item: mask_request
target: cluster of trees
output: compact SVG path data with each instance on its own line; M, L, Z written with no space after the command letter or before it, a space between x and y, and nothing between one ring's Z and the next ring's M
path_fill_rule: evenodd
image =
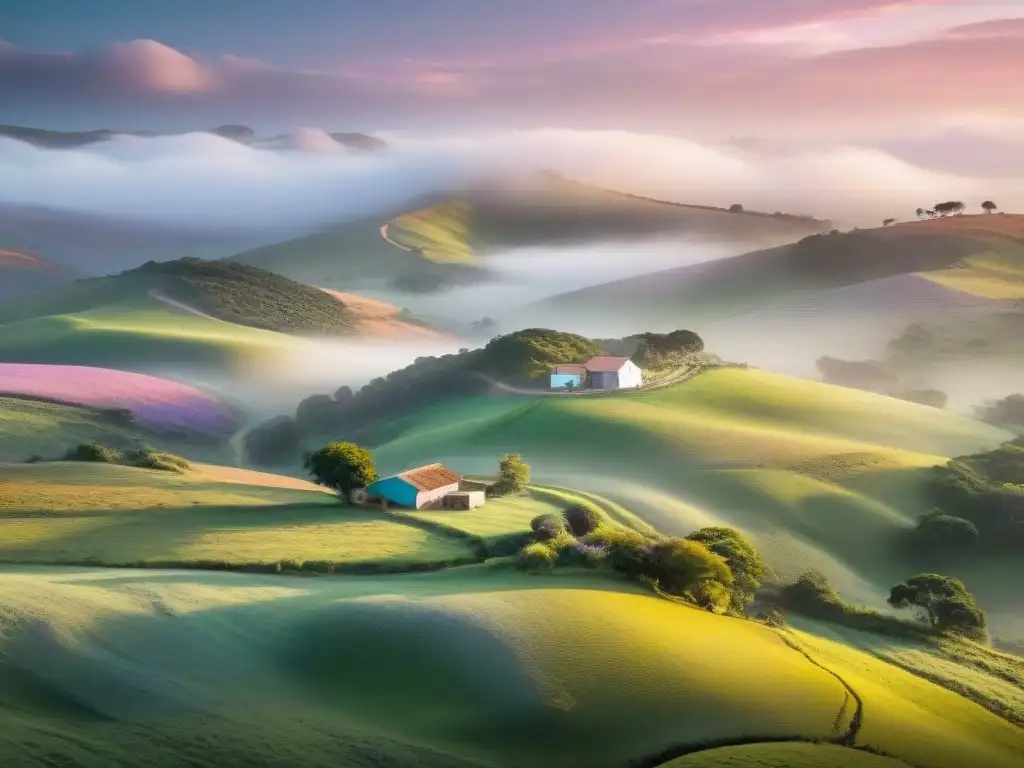
M521 569L530 572L548 572L559 564L606 567L628 578L644 581L661 591L716 613L741 615L760 586L765 566L753 545L734 529L719 527L703 528L684 538L674 537L646 536L636 531L608 525L598 510L585 506L574 506L559 516L546 514L532 520L533 540L521 550L518 562Z
M919 218L926 216L930 218L942 217L949 215L959 215L963 213L966 208L965 204L961 201L948 201L935 204L931 209L916 208L916 216ZM986 200L981 204L981 208L989 215L998 209L996 203L990 200ZM889 220L890 224L894 220Z
M940 574L923 573L892 586L887 603L896 609L915 611L918 624L909 624L895 617L846 602L823 574L816 571L807 571L794 582L783 587L779 594L782 605L798 613L864 630L896 635L904 635L923 632L953 634L981 641L987 640L987 622L974 597L960 580Z
M1018 439L989 452L958 458L939 468L930 486L935 510L920 520L910 543L923 554L945 558L968 555L972 552L1018 556L1024 552L1024 439Z

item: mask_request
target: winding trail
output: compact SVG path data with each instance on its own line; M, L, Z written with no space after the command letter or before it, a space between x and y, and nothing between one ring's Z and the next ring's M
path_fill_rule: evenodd
M390 221L383 224L380 228L381 237L389 244L405 252L413 252L412 248L404 246L393 240L388 233L388 228L392 222Z
M160 289L152 289L147 294L154 299L172 308L186 313L201 317L207 320L219 323L231 324L226 321L203 312L196 308L174 299L168 296Z

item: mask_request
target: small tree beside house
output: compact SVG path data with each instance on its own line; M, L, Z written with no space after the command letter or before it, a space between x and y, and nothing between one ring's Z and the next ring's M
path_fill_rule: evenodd
M364 488L377 480L378 476L374 460L369 451L353 443L337 442L325 446L313 452L305 454L303 458L303 465L315 483L332 489L348 500L353 491Z

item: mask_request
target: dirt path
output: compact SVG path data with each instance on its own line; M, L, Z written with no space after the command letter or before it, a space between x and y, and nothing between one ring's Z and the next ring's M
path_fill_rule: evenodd
M413 249L402 245L390 238L388 231L391 222L387 222L380 227L381 237L389 244L406 252L412 252Z
M149 291L149 295L156 300L174 309L190 314L195 315L214 322L231 324L226 321L208 314L168 296L159 289L154 289Z

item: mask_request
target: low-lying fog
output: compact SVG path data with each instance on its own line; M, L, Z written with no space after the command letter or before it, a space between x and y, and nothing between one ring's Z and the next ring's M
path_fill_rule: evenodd
M442 314L455 320L472 321L487 316L498 316L509 310L569 291L658 271L708 262L749 250L755 247L721 243L684 237L661 237L648 239L511 249L486 256L484 264L494 274L490 282L457 287L438 294L389 296L388 300L400 303L416 313Z
M73 150L43 150L15 140L0 139L0 202L43 205L179 225L224 227L309 226L382 212L421 195L453 187L479 175L551 169L586 182L670 200L724 206L739 202L751 209L811 214L839 222L874 224L886 217L912 218L915 208L943 199L962 199L975 205L991 197L1007 210L1024 208L1024 195L1015 179L951 173L926 169L875 148L843 145L796 148L767 156L724 144L703 144L680 137L612 131L548 129L453 132L433 136L387 135L388 150L371 155L339 148L332 152L281 150L250 147L209 133L147 138L125 136Z
M357 389L374 379L410 365L417 357L436 356L453 353L468 345L455 340L449 342L351 341L319 339L295 339L292 345L242 365L232 373L199 369L184 369L178 366L148 369L146 373L192 384L218 394L239 405L255 420L283 414L291 415L300 401L314 394L334 394L342 385Z

